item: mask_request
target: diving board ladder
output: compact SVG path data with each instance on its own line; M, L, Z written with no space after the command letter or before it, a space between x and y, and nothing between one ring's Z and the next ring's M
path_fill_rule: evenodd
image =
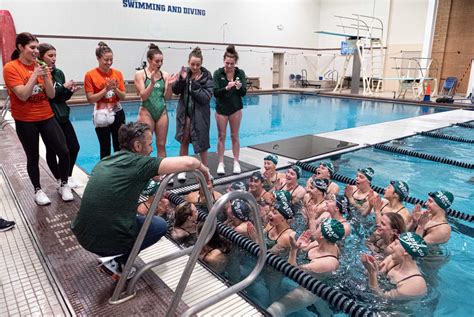
M262 269L265 263L267 250L264 242L262 221L259 216L259 208L255 199L250 193L246 192L236 191L228 193L223 196L213 205L212 202L212 197L203 174L199 170L191 171L198 180L206 198L207 206L210 211L208 216L199 235L195 245L161 257L153 260L138 268L133 278L132 277L126 286L127 277L138 255L139 250L147 232L158 205L169 182L174 176L174 174L167 175L162 181L157 191L152 204L148 211L143 225L139 233L123 271L112 296L108 302L112 304L120 304L136 296L135 287L138 281L143 274L154 267L179 258L185 255L189 255L189 258L176 289L170 305L167 312L167 316L174 316L177 307L182 297L202 249L210 240L216 229L217 221L216 217L218 212L224 209L227 202L238 198L244 200L249 204L254 215L255 226L257 235L257 241L260 247L260 251L257 262L255 267L247 277L238 283L190 307L187 311L183 313L183 316L191 316L224 299L242 290L252 283L258 276Z
M362 75L363 89L363 94L368 95L381 90L382 86L384 63L383 30L383 23L381 19L371 16L356 14L352 15L356 17L334 16L340 19L341 23L336 26L342 28L342 33L319 31L317 33L335 36L340 36L345 37L352 54L346 54L341 73L333 92L341 92L343 83L351 60L353 61L351 91L353 93L358 93L359 81L360 75Z

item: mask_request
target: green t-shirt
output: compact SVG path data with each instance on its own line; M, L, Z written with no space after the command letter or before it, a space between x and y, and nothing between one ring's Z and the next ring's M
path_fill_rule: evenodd
M81 245L87 250L94 253L112 253L116 251L119 254L130 250L138 234L138 230L136 222L137 205L140 194L152 177L156 176L162 159L154 157L144 156L127 151L120 151L101 160L93 169L84 192L80 208L76 217L72 223L71 228Z

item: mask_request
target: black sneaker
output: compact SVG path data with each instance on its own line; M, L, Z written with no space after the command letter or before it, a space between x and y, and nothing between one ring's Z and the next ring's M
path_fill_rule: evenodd
M14 228L15 226L15 222L13 221L9 221L5 220L2 218L0 218L0 231L6 231Z

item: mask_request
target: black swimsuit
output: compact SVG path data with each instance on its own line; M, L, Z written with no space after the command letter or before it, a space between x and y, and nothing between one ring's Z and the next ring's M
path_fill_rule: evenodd
M447 222L442 222L434 225L433 225L430 227L424 229L424 232L422 236L424 238L428 232L428 230L438 226L445 225L445 224L448 225L450 224Z
M423 278L424 277L420 274L412 274L414 275L410 275L404 278L403 278L396 283L396 285L397 285L402 282L414 277L418 277L418 276Z
M279 238L280 238L283 233L292 228L289 227L287 228L280 233L275 240L272 240L269 236L269 232L275 227L272 227L266 234L267 242L266 240L267 248L268 250L272 249L277 243Z
M275 173L275 179L273 180L274 181L265 179L263 183L263 188L267 191L274 187L278 179L278 173Z
M405 206L402 206L402 207L394 213L398 214L401 210L405 209ZM388 203L386 204L382 207L380 211L383 216L383 214L382 210L387 206L388 206Z
M352 197L353 197L356 203L357 204L361 206L365 203L369 194L367 194L364 198L360 199L354 197L354 194L360 190L358 189L352 193Z

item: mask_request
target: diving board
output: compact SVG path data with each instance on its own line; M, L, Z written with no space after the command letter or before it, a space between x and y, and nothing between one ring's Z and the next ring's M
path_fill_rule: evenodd
M372 40L380 40L380 38L374 37L370 37L366 36L349 34L343 33L334 32L324 31L315 31L315 33L327 35L337 36L341 37L345 37L349 39L357 39L364 38Z
M341 23L337 25L343 32L327 31L314 31L318 34L341 37L345 37L348 50L343 52L343 48L341 48L341 55L346 56L341 73L333 92L342 92L342 85L344 81L349 64L352 60L352 67L351 94L359 94L359 81L362 74L363 91L364 95L370 95L374 92L381 91L382 86L384 65L383 28L383 23L381 19L371 16L357 14L353 14L354 17L341 16L335 15L335 17L340 19Z

